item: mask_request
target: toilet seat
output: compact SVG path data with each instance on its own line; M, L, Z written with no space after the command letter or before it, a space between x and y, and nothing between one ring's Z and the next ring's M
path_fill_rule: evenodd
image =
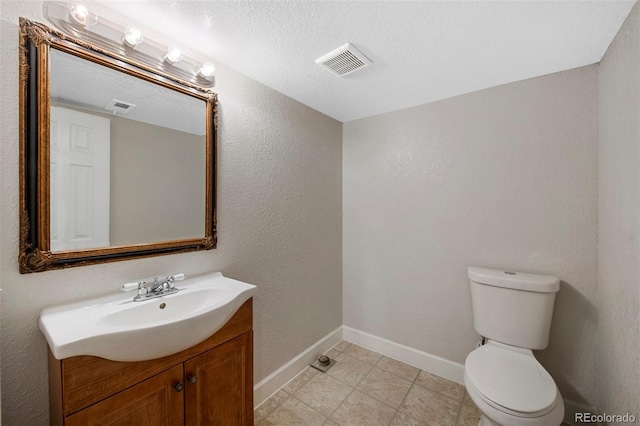
M465 362L465 376L476 391L478 396L489 405L498 410L519 417L541 417L555 408L558 392L555 383L549 374L535 358L531 350L506 345L498 342L490 341L488 343L470 353Z
M478 425L485 426L559 426L563 422L564 414L564 404L559 391L557 394L557 398L553 409L547 413L538 417L522 417L507 413L504 409L498 409L483 400L473 385L471 385L467 375L465 373L464 380L467 391L470 398L481 412L481 421Z

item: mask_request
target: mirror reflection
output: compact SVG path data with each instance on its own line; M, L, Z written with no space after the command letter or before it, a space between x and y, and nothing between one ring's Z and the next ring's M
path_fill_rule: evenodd
M206 102L202 100L51 48L50 99L51 103L50 138L50 239L52 252L92 248L109 247L204 237L206 232Z

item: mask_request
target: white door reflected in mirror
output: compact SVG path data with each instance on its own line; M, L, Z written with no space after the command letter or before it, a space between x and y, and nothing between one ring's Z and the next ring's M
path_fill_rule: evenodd
M51 106L51 128L50 174L51 196L50 206L51 218L51 251L58 251L104 247L109 247L110 241L110 119L65 108Z

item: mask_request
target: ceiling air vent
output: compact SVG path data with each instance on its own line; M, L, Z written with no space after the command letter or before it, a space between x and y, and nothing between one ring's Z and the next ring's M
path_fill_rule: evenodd
M128 102L116 100L117 99L112 99L105 107L105 109L114 113L115 114L120 114L122 115L127 114L136 107L136 105Z
M315 60L315 62L338 76L345 76L359 69L366 67L372 63L366 56L349 43L348 43Z

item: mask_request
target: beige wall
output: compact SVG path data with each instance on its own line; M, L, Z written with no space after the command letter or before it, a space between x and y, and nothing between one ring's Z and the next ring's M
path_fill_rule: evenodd
M217 63L217 91L220 101L218 160L218 246L216 250L135 260L20 276L17 265L18 243L18 26L18 15L42 21L42 2L9 2L2 0L1 10L0 137L1 228L0 232L2 303L2 425L48 425L46 343L38 329L38 313L46 305L116 292L123 282L160 273L182 272L193 274L218 270L231 277L256 284L258 289L254 304L255 382L259 381L342 324L341 259L341 148L342 124Z
M599 69L599 139L598 162L599 171L598 188L598 273L597 408L602 412L613 414L631 413L640 419L640 193L640 6L636 4L602 60Z
M204 137L118 117L111 117L111 190L110 245L119 245L189 238L203 238L205 230L205 181L206 146Z
M343 132L343 277L344 325L462 364L478 339L473 326L467 266L478 266L557 275L562 281L556 304L549 348L536 354L555 379L565 399L591 404L595 400L596 252L597 67L590 66L484 90L433 103L346 123Z

